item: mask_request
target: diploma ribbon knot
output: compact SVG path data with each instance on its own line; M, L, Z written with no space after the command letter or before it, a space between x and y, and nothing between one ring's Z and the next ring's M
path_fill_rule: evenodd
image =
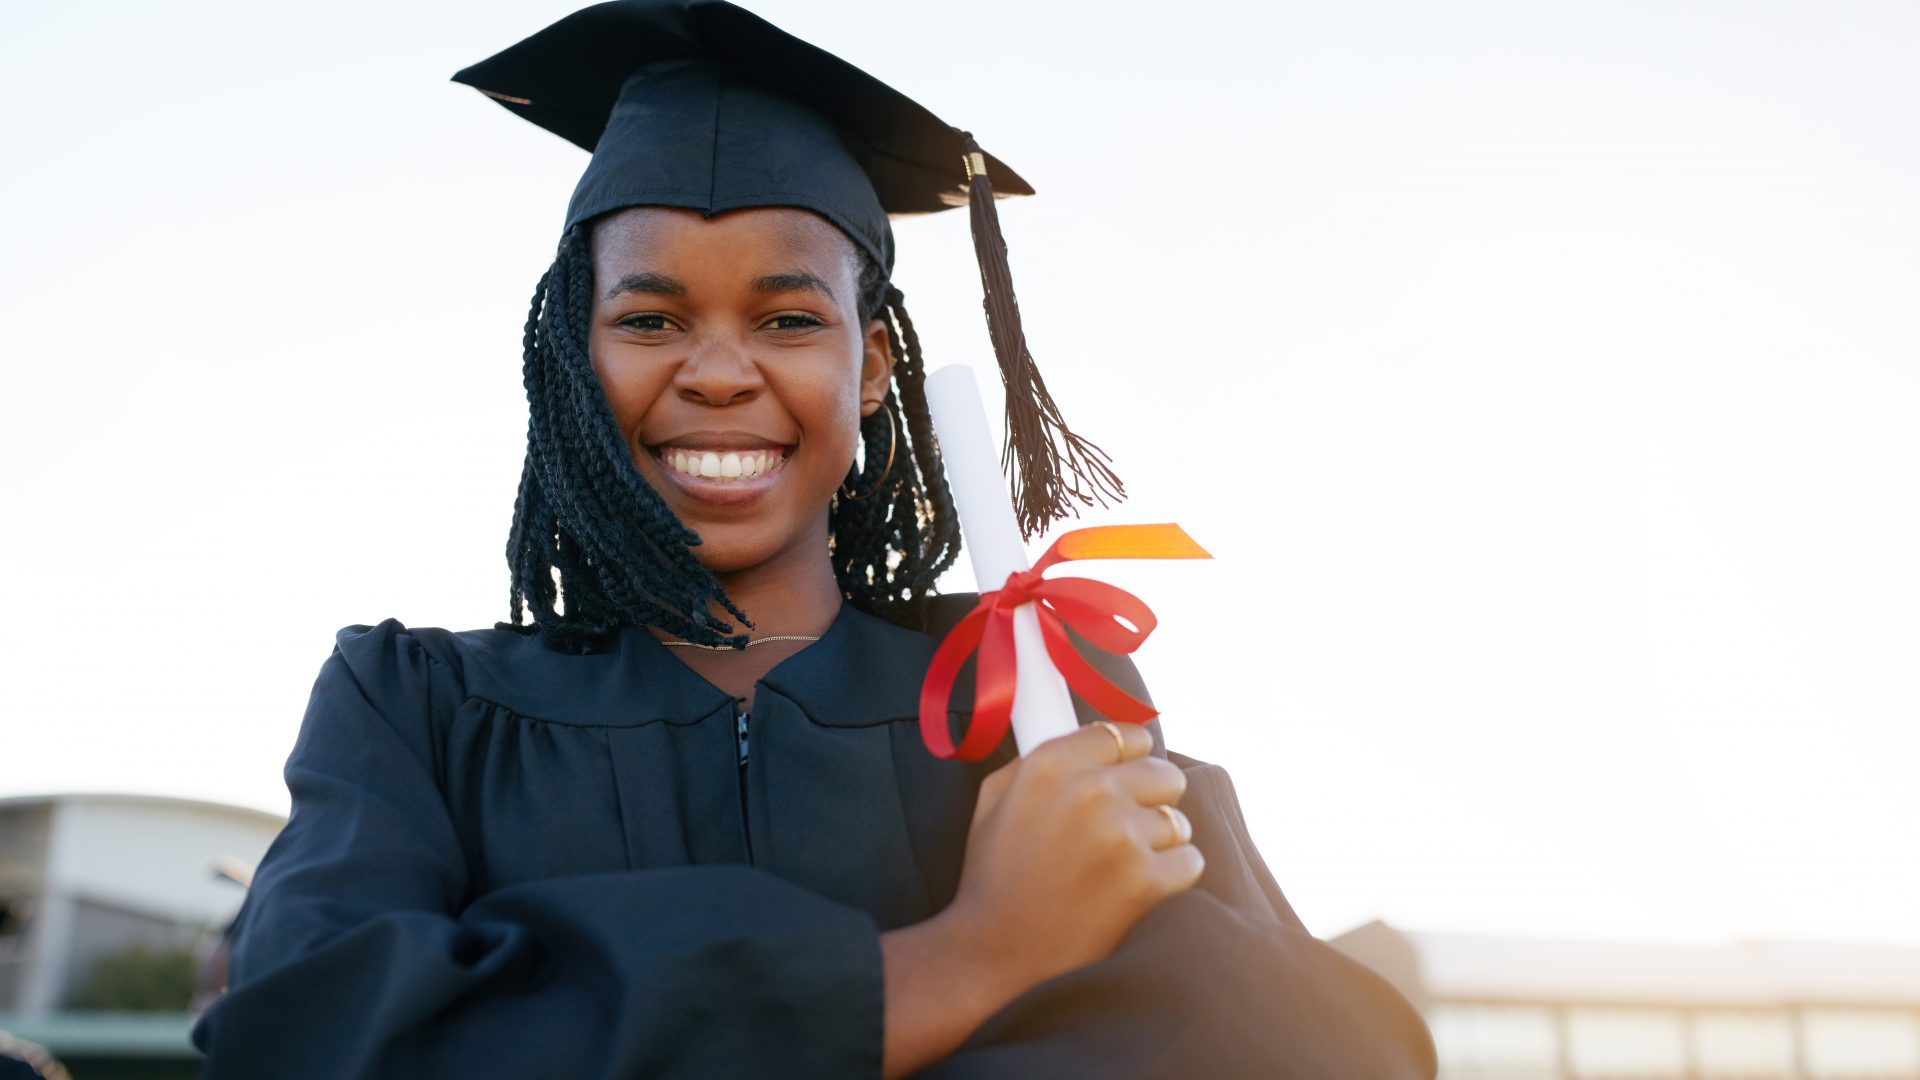
M1045 571L1062 561L1131 558L1171 559L1211 557L1176 524L1095 526L1062 533L1030 569L1011 573L1002 588L982 593L975 607L953 627L939 645L922 684L919 711L922 739L936 758L981 761L1001 743L1009 727L1017 677L1013 616L1021 607L1033 603L1048 655L1072 691L1108 718L1142 724L1158 715L1156 710L1112 683L1079 654L1066 634L1068 626L1103 651L1126 654L1136 650L1158 623L1147 604L1119 587L1086 578L1046 579ZM977 653L973 720L957 747L952 740L948 716L952 688L966 660Z

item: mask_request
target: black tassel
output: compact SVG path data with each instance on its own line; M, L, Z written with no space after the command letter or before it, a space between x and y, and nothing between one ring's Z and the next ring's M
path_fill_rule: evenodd
M962 131L973 237L981 273L987 322L1004 389L1007 437L1002 464L1011 481L1017 517L1024 537L1030 538L1082 507L1124 499L1124 486L1109 466L1110 458L1104 452L1069 429L1033 361L1024 336L985 158L970 134Z

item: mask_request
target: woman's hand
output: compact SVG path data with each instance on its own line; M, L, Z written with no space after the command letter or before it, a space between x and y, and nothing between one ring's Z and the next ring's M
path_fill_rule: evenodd
M1037 983L1108 956L1148 908L1197 882L1205 865L1184 815L1170 807L1184 792L1185 776L1176 765L1150 756L1151 734L1140 726L1097 724L1049 741L987 777L979 792L958 892L948 910L926 922L881 936L887 984L886 1075L899 1077L946 1055L992 1013Z
M1048 978L1107 957L1149 907L1199 881L1205 861L1191 840L1191 826L1177 809L1158 810L1177 802L1185 789L1185 775L1172 762L1150 756L1152 738L1142 726L1099 724L1050 741L996 771L982 782L958 893L948 914L970 928L976 949L1017 984L1014 995Z

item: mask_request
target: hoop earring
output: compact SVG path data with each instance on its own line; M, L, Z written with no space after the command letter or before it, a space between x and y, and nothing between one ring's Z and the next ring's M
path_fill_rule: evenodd
M862 501L875 495L885 483L894 461L896 445L896 429L891 410L887 408L883 400L880 411L887 419L889 430L889 447L887 459L882 475L870 490L864 494L855 495L847 491L844 482L839 491L840 496L850 501Z

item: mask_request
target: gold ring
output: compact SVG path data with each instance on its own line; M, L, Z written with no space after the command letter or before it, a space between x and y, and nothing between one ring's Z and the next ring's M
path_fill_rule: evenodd
M1168 804L1158 804L1154 807L1165 817L1173 828L1175 839L1174 844L1168 846L1176 846L1187 843L1191 839L1190 826L1185 817Z
M1124 735L1116 724L1107 720L1100 720L1095 722L1097 726L1104 728L1113 738L1116 746L1116 763L1126 760L1126 741Z

